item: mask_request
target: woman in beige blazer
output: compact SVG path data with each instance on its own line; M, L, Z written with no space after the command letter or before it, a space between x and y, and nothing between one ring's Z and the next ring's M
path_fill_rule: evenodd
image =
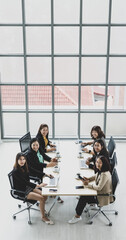
M98 195L101 194L111 194L112 192L112 180L110 170L110 165L107 159L103 156L99 156L96 161L96 167L98 170L98 172L93 176L89 178L84 177L83 184L89 188L96 190ZM76 207L76 215L68 222L71 223L75 223L81 220L82 220L81 215L85 206L86 206L86 203L96 203L100 205L101 206L107 205L114 200L112 196L96 196L98 197L92 196L81 196ZM92 183L91 183L92 181L96 181Z

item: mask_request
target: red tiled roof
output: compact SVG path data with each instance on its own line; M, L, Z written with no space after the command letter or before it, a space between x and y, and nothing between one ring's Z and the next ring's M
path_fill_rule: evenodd
M51 86L28 86L28 99L29 105L36 106L36 105L41 106L41 105L50 106L52 103L52 90ZM77 106L78 104L78 87L76 86L55 86L54 91L55 101L55 105ZM25 87L23 86L3 86L1 87L2 91L2 104L5 105L14 105L12 106L21 105L25 105ZM94 103L94 93L98 95L100 95L104 96L105 92L105 88L98 86L82 86L81 89L81 105L84 106L92 106ZM124 96L124 89L121 85L120 87L119 96L119 104L123 106ZM109 88L108 89L108 96L115 96L115 87L111 87Z

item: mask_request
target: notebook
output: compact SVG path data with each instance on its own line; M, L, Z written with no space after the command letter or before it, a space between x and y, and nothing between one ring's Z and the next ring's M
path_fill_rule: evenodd
M45 187L49 188L47 187L57 187L58 183L59 177L50 178L46 177L44 180L44 183L49 184Z

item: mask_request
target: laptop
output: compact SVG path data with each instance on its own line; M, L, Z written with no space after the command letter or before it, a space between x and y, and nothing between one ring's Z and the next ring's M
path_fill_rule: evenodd
M88 169L89 167L86 163L86 159L80 159L80 168L83 169Z
M58 185L59 177L50 178L46 177L43 182L49 185L45 186L45 187L49 188L48 187L50 188L51 187L57 187Z

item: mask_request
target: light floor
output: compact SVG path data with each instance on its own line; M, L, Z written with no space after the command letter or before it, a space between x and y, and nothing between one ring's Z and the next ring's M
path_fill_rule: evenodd
M20 240L24 239L31 240L50 240L48 239L55 240L59 239L62 240L74 240L78 239L91 240L104 240L108 239L115 240L126 240L126 153L126 143L117 143L116 152L117 152L118 162L117 168L120 180L120 183L116 192L117 197L114 208L119 211L118 216L113 215L109 215L112 221L113 225L112 227L107 226L106 221L102 216L98 216L94 221L93 225L86 224L87 218L84 212L82 216L83 220L76 224L70 225L66 222L73 216L75 212L74 210L76 206L78 200L74 197L63 197L64 203L62 204L57 203L53 209L51 213L51 218L55 221L55 225L49 226L44 223L40 220L40 213L35 211L31 212L32 221L32 225L27 224L27 212L18 215L16 220L13 221L12 214L18 210L17 201L11 197L9 191L10 187L7 175L12 169L15 159L16 153L20 151L18 142L8 142L0 144L0 159L1 163L0 168L0 176L1 182L0 187L1 191L0 196L0 239L3 240L11 239L16 240ZM46 209L48 209L51 203L52 199L46 203Z

